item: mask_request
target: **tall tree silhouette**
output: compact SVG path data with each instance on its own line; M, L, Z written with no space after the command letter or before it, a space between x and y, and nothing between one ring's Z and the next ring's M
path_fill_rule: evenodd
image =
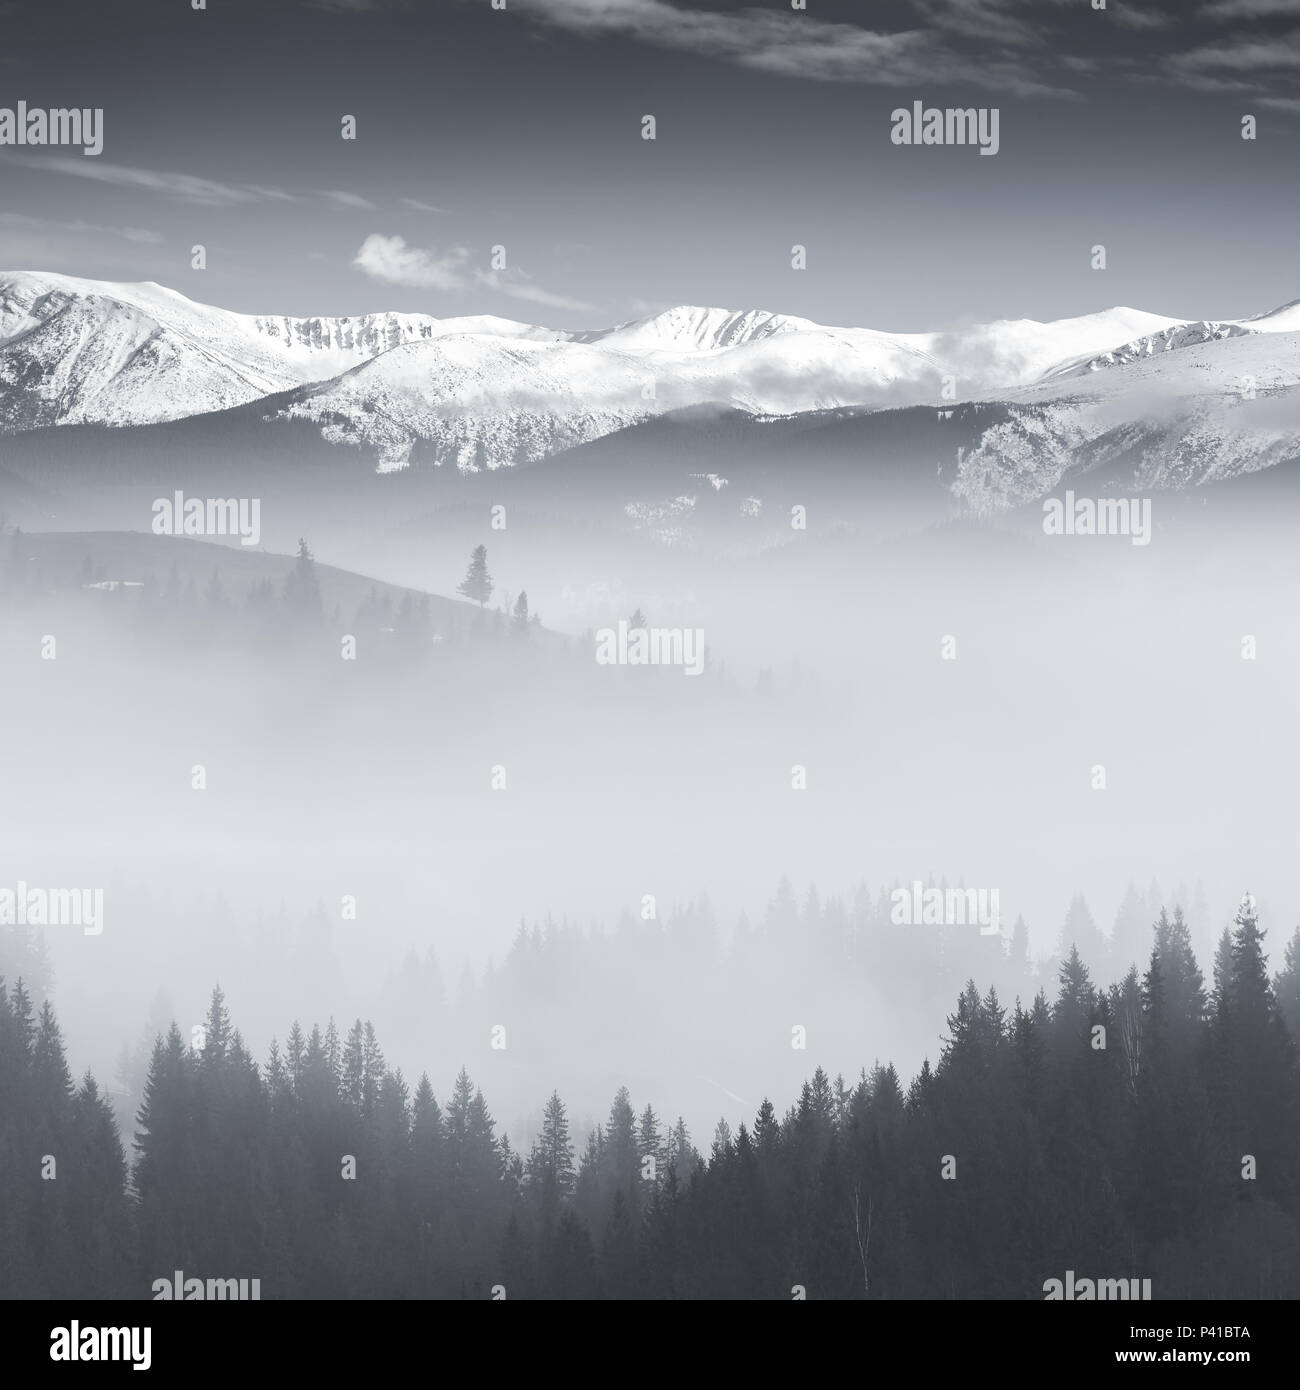
M493 592L494 584L488 571L485 546L479 545L473 550L466 575L458 587L458 592L483 607Z

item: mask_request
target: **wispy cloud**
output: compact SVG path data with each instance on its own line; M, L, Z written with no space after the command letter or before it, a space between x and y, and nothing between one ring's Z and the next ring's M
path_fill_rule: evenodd
M1213 0L1202 9L1205 16L1217 19L1255 19L1282 16L1300 17L1300 0Z
M361 196L350 192L338 190L320 190L321 196L345 207L363 210L376 210L376 205L369 200Z
M656 46L712 57L769 75L825 82L861 82L895 87L940 81L960 81L1024 95L1072 95L1067 89L1037 76L1015 51L1018 45L1035 45L1038 28L997 0L973 8L966 0L917 0L914 27L893 31L868 29L856 24L819 19L807 11L750 8L724 11L673 4L666 0L534 0L529 12L547 24L589 37L619 36ZM980 62L972 63L968 40L973 35L984 41Z
M1175 17L1162 11L1145 9L1130 4L1117 6L1114 11L1115 22L1122 27L1137 31L1150 31L1163 30L1177 23Z
M752 1108L752 1103L739 1096L735 1093L725 1086L705 1076L700 1075L700 1079L719 1090L734 1102L748 1108Z
M1275 25L1300 15L1300 0L1111 0L1106 11L1095 11L1083 0L897 0L891 28L874 7L861 6L875 26L818 17L813 8L797 12L784 5L710 8L711 0L531 0L526 13L542 24L588 39L617 38L709 58L774 77L917 88L943 83L973 85L1015 96L1079 97L1081 79L1099 70L1128 81L1168 83L1200 91L1246 91L1288 99L1281 77L1292 65L1274 51ZM1215 71L1239 72L1236 80L1206 80ZM1114 52L1115 29L1124 31L1122 56Z
M416 211L427 213L447 213L447 209L412 198L402 197L399 201L404 205Z
M90 235L100 237L111 237L139 244L161 244L164 239L159 233L148 229L132 227L116 227L82 221L60 221L11 212L2 212L0 216L0 225L51 234Z
M524 272L487 270L472 266L470 249L457 245L440 249L411 247L401 236L387 236L375 233L366 237L352 262L365 273L386 283L411 288L456 292L481 287L518 299L549 307L588 311L594 307L586 302L551 292L534 283Z
M1300 69L1300 29L1279 39L1240 39L1234 42L1208 45L1178 55L1177 62L1183 71L1213 71L1244 72L1252 74L1273 69Z
M1300 28L1287 34L1268 36L1243 36L1194 48L1170 57L1169 73L1185 85L1206 92L1258 94L1260 100L1274 105L1289 98L1268 91L1279 86L1294 88L1295 75L1300 69Z
M292 199L280 190L253 186L237 186L178 172L148 170L104 162L98 159L93 161L53 156L32 156L7 154L0 157L5 163L111 185L165 195L184 201L209 206L229 206L269 199Z
M290 202L295 202L299 201L297 197L283 190L259 185L244 185L248 191L260 199Z
M518 271L510 273L490 271L475 271L475 282L513 298L549 307L573 310L593 310L596 306L587 302L548 291L532 283L529 277Z

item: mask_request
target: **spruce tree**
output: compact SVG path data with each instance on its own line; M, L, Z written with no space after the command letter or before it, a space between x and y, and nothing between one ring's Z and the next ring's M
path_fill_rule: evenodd
M457 590L468 599L478 603L481 609L490 597L495 587L487 568L486 546L480 545L474 549L466 575Z

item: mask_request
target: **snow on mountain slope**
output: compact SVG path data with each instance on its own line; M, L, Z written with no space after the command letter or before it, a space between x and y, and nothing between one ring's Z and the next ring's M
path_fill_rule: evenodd
M1243 319L1234 321L1239 325L1257 332L1300 332L1300 298L1273 310Z
M1166 329L1184 322L1123 307L1084 316L1045 323L1029 320L1005 320L930 333L891 333L863 328L823 326L806 319L760 311L738 312L695 306L679 306L654 316L607 330L572 335L575 340L633 351L709 351L746 345L780 336L788 341L794 335L818 334L855 356L887 352L910 354L915 363L926 362L935 373L957 375L969 388L1008 387L1031 383L1062 363L1125 343L1142 334Z
M1085 356L1055 369L1048 375L1054 378L1074 376L1102 370L1107 367L1127 365L1166 352L1175 351L1197 344L1237 336L1243 336L1252 331L1234 322L1199 321L1194 323L1173 326L1123 344L1097 356Z
M891 334L865 329L827 327L789 316L684 306L607 332L575 333L569 340L523 345L474 338L472 347L447 337L385 355L338 380L299 392L279 413L317 421L326 438L375 450L383 467L402 466L422 443L437 457L469 468L527 462L669 410L711 402L770 416L850 406L898 406L939 399L947 374L969 395L1036 380L1070 348L1116 343L1139 330L1176 322L1124 308L1051 325L1018 320L940 334Z
M844 336L844 330L803 330L754 336L729 348L636 352L601 341L543 343L468 335L406 345L325 383L298 391L276 414L316 421L325 438L375 450L383 467L401 466L420 444L438 460L468 468L528 462L663 412L716 401L758 414L781 415L858 403L912 402L918 389L936 396L941 376L939 363L885 335Z
M308 318L240 314L200 304L160 285L99 282L52 274L0 273L0 432L87 421L121 426L167 420L265 401L265 418L311 419L325 438L373 450L382 468L430 458L474 468L530 461L669 410L712 402L762 415L788 415L810 410L938 404L951 377L959 400L1008 399L1039 381L1053 400L1025 396L1014 409L1038 428L1086 435L1100 398L1082 406L1075 397L1084 381L1112 376L1127 389L1142 382L1141 367L1170 362L1188 397L1204 393L1206 377L1193 371L1200 349L1238 340L1275 343L1300 329L1300 301L1242 321L1188 322L1122 307L1055 322L1008 320L916 335L828 325L765 311L681 306L610 329L569 332L487 316L442 319L407 312Z
M1143 336L1175 330L1186 322L1121 306L1089 315L1043 323L1032 320L1001 321L947 333L925 335L921 341L927 352L948 363L958 379L958 395L964 398L991 388L1027 385L1083 357L1090 357Z
M821 328L810 320L757 310L737 312L716 308L682 305L656 315L620 325L613 329L592 331L574 335L576 341L602 344L624 350L659 350L678 351L694 349L709 350L734 346L780 334Z
M198 303L155 283L117 284L51 274L0 274L0 429L17 430L52 424L92 422L125 425L171 419L236 406L310 381L326 379L390 348L448 333L471 332L510 337L556 337L554 331L491 317L441 320L419 314L382 313L350 318L303 318L243 315Z
M1101 491L1114 486L1145 491L1203 485L1300 458L1300 334L1280 331L1257 333L1204 333L1174 349L1137 353L1115 371L1076 371L1000 397L1010 416L990 426L960 460L953 489L977 513L993 513L1040 497L1081 473L1095 474Z
M1163 352L1175 351L1196 344L1255 333L1277 333L1300 332L1300 299L1274 310L1237 320L1183 322L1170 320L1169 326L1147 333L1096 355L1086 353L1073 360L1064 362L1043 375L1049 377L1078 375L1114 366L1123 366Z
M373 450L384 468L407 463L417 442L427 443L436 461L470 468L535 459L610 432L646 413L633 407L651 379L637 359L581 344L556 344L469 334L403 345L327 382L303 388L274 413L279 418L307 418L318 424L325 439Z

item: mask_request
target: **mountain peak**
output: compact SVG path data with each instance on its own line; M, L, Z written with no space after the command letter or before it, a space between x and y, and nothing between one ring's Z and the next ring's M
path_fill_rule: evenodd
M1300 300L1237 324L1174 320L1124 306L1046 323L1024 318L911 334L826 325L765 309L679 304L610 329L568 332L486 315L450 318L400 311L349 316L254 315L203 305L158 282L112 283L41 272L0 273L0 431L12 432L71 422L129 426L214 412L290 393L289 413L314 419L327 436L373 448L391 466L407 461L416 442L435 441L437 458L455 457L463 465L533 459L658 413L711 401L763 415L936 403L948 377L968 401L1038 383L1055 374L1132 366L1158 354L1170 359L1218 337L1300 331Z
M613 329L575 335L579 341L600 342L630 349L695 351L720 349L765 339L780 333L817 329L821 326L809 320L758 309L738 310L709 306L683 304L668 308L658 313L622 324Z

